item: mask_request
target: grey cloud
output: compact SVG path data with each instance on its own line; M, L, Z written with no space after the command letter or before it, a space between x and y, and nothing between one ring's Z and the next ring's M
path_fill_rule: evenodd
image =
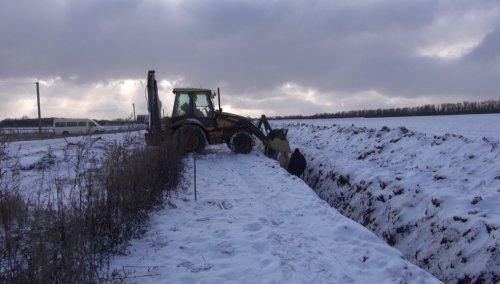
M492 65L500 63L500 26L494 30L488 33L482 41L465 59L466 60L475 61L483 64Z
M186 78L184 82L211 88L224 84L226 93L236 96L247 93L263 98L283 83L294 82L322 93L336 92L346 94L374 90L389 97L445 96L451 99L459 97L489 98L496 95L496 80L500 74L498 61L499 47L499 21L491 23L497 27L484 38L483 42L462 60L447 60L418 56L415 49L426 39L424 33L443 17L500 10L500 2L492 0L468 1L464 0L346 1L299 0L277 1L236 1L222 0L208 1L100 0L78 1L50 0L8 0L3 2L0 14L0 36L2 40L0 51L0 78L32 77L41 78L55 76L75 79L83 84L91 82L130 78L144 79L148 69L156 69L158 79Z

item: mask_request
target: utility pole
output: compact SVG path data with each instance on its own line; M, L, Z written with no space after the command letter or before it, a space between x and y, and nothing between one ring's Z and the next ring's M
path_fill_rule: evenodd
M133 118L135 122L136 120L136 114L135 109L135 105L133 102Z
M42 132L41 114L40 101L39 87L39 83L37 80L36 85L37 96L38 114L38 122L39 134L43 133Z

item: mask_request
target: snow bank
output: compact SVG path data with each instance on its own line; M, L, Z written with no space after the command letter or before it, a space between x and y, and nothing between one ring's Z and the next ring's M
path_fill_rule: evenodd
M324 120L320 126L312 122L303 121L299 123L281 123L289 129L289 139L292 145L302 149L308 161L308 166L304 179L316 191L318 195L342 213L367 227L403 253L411 261L446 282L481 280L492 283L500 280L500 230L500 142L492 137L474 140L458 135L429 136L402 127L396 128L382 127L378 129L353 126L326 125Z

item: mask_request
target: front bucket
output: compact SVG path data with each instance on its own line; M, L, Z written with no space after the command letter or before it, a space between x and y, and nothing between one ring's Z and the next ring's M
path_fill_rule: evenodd
M274 138L268 143L268 147L276 151L281 152L291 153L290 145L289 144L288 140L284 140L279 138Z
M289 160L289 153L291 153L289 142L287 139L287 129L275 129L270 132L268 136L269 140L266 144L265 151L266 156L267 156L278 161L283 168L287 169Z

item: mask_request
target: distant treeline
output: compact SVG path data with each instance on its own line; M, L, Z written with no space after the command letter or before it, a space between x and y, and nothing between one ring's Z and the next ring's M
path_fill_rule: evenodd
M19 119L14 119L8 118L0 121L0 127L12 127L16 128L27 127L38 127L38 118L30 118L24 117ZM107 125L122 125L131 123L135 123L134 121L123 119L117 119L113 120L96 120L99 124L104 126ZM52 127L54 118L41 118L41 127Z
M282 116L272 117L275 119L298 119L335 118L368 117L392 117L415 116L449 115L468 114L479 114L500 113L500 100L486 100L488 101L474 102L470 102L466 101L458 103L445 103L437 105L426 105L414 107L395 108L383 109L345 111L334 113L324 113L307 116L300 115Z

